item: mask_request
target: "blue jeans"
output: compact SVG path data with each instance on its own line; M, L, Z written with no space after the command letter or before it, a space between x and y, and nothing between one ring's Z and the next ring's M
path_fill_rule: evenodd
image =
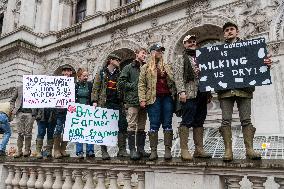
M38 128L38 132L37 137L39 139L44 139L44 138L47 132L47 140L49 140L53 139L54 130L55 128L55 124L53 123L47 122L49 121L37 121Z
M207 115L207 104L208 94L205 92L198 92L196 98L190 99L186 99L188 100L184 103L182 103L182 120L180 124L181 126L192 127L196 128L197 127L203 127L203 125Z
M6 147L9 141L9 139L11 135L11 130L9 122L9 120L8 116L4 113L0 113L0 126L1 128L4 132L2 142L0 145L0 150L5 151L6 149Z
M76 143L76 155L78 155L82 153L83 153L83 144L81 143ZM87 154L92 153L94 153L94 145L92 144L85 144L87 145L86 148L87 146L86 152L87 150Z
M56 119L56 125L54 131L54 136L61 136L61 135L63 132L64 127L66 119L66 116L58 116Z
M150 123L150 131L158 131L161 124L162 124L163 131L164 130L172 130L172 120L174 108L174 104L173 100L171 96L157 96L155 102L152 104L147 106L147 110Z

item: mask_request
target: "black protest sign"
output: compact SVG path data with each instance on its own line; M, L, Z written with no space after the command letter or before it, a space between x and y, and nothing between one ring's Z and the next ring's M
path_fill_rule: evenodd
M196 51L197 63L199 64L200 72L200 78L199 89L201 92L210 91L216 91L248 87L256 86L267 85L271 84L271 80L270 71L266 65L264 64L264 60L267 56L266 44L264 38L259 38L257 39L248 40L244 41L240 41L230 44L226 44L220 45L201 48Z

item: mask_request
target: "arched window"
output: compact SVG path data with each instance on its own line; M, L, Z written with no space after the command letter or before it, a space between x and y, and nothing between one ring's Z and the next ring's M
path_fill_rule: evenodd
M80 22L81 21L85 18L86 14L86 0L79 0L76 7L76 23Z

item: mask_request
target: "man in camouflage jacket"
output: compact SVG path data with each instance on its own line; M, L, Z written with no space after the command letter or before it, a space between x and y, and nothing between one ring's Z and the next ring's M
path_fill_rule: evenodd
M211 94L206 92L201 92L198 90L199 80L199 69L197 64L195 55L197 46L196 41L196 37L193 35L188 35L183 39L183 44L185 48L183 54L177 58L174 69L174 74L177 91L181 103L182 111L182 120L180 124L179 130L181 153L181 158L184 160L191 160L192 157L188 150L188 146L189 128L193 126L193 137L195 146L194 157L199 158L211 158L211 156L204 151L203 146L203 131L204 133L203 125L206 118L207 112L207 104L209 99L211 99Z
M119 69L121 58L114 54L110 54L107 61L107 65L100 70L98 72L95 77L93 86L92 101L95 103L92 105L110 109L119 110L119 118L118 125L119 129L118 136L118 144L119 150L117 156L120 157L127 157L128 155L126 149L127 127L127 122L123 105L122 100L121 94L118 90L117 86L117 82L120 74L120 70ZM103 160L111 159L107 151L107 147L103 145L101 147L102 155Z

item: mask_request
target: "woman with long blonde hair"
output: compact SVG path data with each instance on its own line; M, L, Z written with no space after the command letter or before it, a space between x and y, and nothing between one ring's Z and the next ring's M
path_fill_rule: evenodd
M169 64L165 64L163 60L163 53L165 48L155 43L150 49L151 56L151 60L141 68L138 87L138 92L140 104L142 108L146 107L150 123L150 127L149 136L150 140L151 154L148 160L156 160L158 157L157 153L158 137L158 131L161 124L164 131L164 138L165 152L164 156L165 160L169 160L172 158L171 153L172 142L173 138L172 123L172 118L174 110L174 105L175 87L173 79L173 75L171 67Z

